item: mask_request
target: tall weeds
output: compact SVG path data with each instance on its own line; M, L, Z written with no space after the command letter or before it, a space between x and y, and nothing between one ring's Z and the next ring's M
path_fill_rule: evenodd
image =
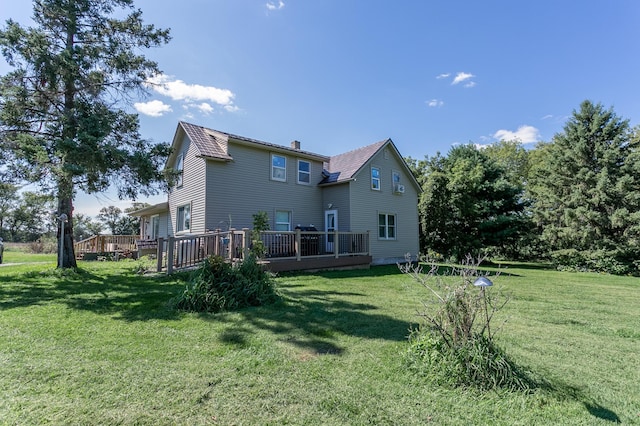
M420 263L415 264L409 261L399 266L400 270L409 276L426 290L427 297L422 302L422 309L417 313L424 321L418 329L411 330L407 358L411 368L436 383L454 386L471 386L485 390L494 388L529 389L534 385L523 370L510 360L504 351L495 344L493 337L498 328L491 326L495 315L510 299L494 289L474 286L476 280L483 276L478 267L483 259L477 259L467 256L461 265L442 269L436 263L423 260L422 264L429 264L429 271L425 273Z

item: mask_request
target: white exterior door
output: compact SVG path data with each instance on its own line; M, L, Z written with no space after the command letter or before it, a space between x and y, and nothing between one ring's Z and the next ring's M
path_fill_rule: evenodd
M327 232L326 237L326 252L333 252L334 248L334 241L335 235L331 234L337 230L338 222L338 214L337 210L325 210L325 231Z

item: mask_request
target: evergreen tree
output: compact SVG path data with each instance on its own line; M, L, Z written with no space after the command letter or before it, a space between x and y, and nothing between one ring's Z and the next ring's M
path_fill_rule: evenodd
M638 240L640 233L640 163L639 140L629 127L628 121L620 118L610 109L606 109L600 104L584 101L566 124L562 132L556 135L551 143L538 147L537 162L532 166L530 190L535 201L533 210L535 220L542 229L542 238L555 253L566 257L568 253L573 253L575 266L621 272L631 267L640 254Z
M168 32L143 23L141 11L133 8L133 0L33 0L35 28L24 28L10 19L0 33L0 46L3 56L13 70L0 79L0 131L4 149L0 159L4 166L3 170L23 181L39 183L43 189L54 193L57 200L57 215L65 214L69 218L63 237L63 248L58 263L65 267L76 267L73 249L73 200L78 188L88 193L102 192L113 184L120 197L136 198L139 194L147 195L156 194L163 179L160 169L170 149L166 144L154 144L140 137L137 114L128 114L124 109L132 91L144 92L145 80L159 72L156 63L139 54L138 49L160 46L169 40Z

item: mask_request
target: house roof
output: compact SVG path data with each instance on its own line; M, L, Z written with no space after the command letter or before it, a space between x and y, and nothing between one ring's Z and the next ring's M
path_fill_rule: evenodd
M189 138L196 146L201 155L204 157L223 160L234 160L228 153L228 145L229 139L233 139L234 141L279 151L292 152L299 156L303 156L315 159L319 161L328 161L329 157L307 151L302 150L275 144L237 135L203 127L180 121L179 125L185 132Z
M214 158L224 160L232 160L232 157L227 154L227 141L222 137L218 137L210 129L184 122L180 122L179 124L189 138L196 146L201 155L205 157Z
M129 213L130 216L148 216L157 214L162 213L168 211L168 202L164 202L150 206L145 207L135 211Z
M388 139L382 141L331 157L329 161L324 163L324 168L327 173L327 177L320 183L324 184L335 183L346 181L353 179L363 166L385 145L392 140Z

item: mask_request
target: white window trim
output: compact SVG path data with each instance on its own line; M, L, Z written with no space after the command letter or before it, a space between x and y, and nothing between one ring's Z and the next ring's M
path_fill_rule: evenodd
M310 161L298 159L297 162L297 182L298 184L307 185L311 185L311 178L312 164ZM308 172L300 170L300 164L303 163L307 163L309 166L309 170ZM301 181L300 178L300 173L307 174L309 178L309 182Z
M397 240L398 230L398 223L397 214L395 213L382 212L378 212L377 218L378 230L378 239L381 240L390 241ZM384 224L385 235L384 237L380 236L380 218L381 214L385 216L385 226ZM389 237L389 230L390 228L388 219L390 216L394 216L394 223L393 227L394 231L394 237Z
M402 176L400 172L397 170L392 170L392 185L395 186L396 184L400 184L402 180ZM396 182L395 177L398 176L398 180Z
M371 166L370 172L371 184L371 189L375 191L381 191L381 168L376 166ZM378 170L378 176L376 179L374 176L374 170ZM373 185L376 180L377 182L377 188Z
M286 182L287 180L287 172L286 168L287 162L287 157L283 155L277 154L271 154L271 164L270 173L271 180L282 182ZM274 158L277 157L283 158L285 163L284 168L274 166ZM274 176L274 171L275 169L279 169L284 170L284 178L282 179L278 178Z
M274 230L282 232L291 231L292 229L292 211L288 209L276 209L274 215ZM287 213L288 217L288 223L282 222L277 222L278 214L279 212L286 213ZM278 230L278 224L286 224L288 229L286 231L284 230Z
M176 207L176 234L188 233L191 229L192 220L191 213L191 203L187 203L185 204L181 204ZM189 217L189 228L185 227L184 213L183 212L182 225L184 229L180 229L179 223L180 217L180 209L188 207Z
M157 215L152 215L150 218L150 223L151 233L147 233L151 236L149 237L154 240L158 238L160 223L160 218L159 214L155 214ZM153 223L155 222L158 224L158 228L157 233Z

